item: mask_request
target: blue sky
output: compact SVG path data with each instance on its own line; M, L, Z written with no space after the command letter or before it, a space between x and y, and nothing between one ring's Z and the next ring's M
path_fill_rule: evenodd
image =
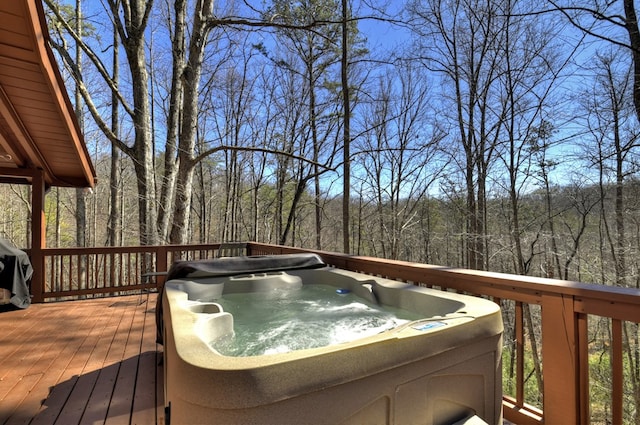
M575 161L581 157L580 141L585 132L579 118L575 117L577 104L581 92L592 84L588 68L593 62L592 57L597 48L602 47L605 43L597 42L593 39L586 39L580 50L572 57L572 63L565 73L560 90L564 92L564 104L560 104L552 113L555 124L559 126L555 138L564 141L551 151L550 155L567 165L557 168L554 172L554 181L568 181L576 170ZM369 50L373 53L374 58L384 57L389 53L399 52L403 49L411 46L412 36L408 29L373 19L364 19L359 22L359 29L367 37ZM103 18L102 4L95 2L85 2L85 12L89 15L97 14L97 18ZM567 24L566 31L563 35L566 39L566 44L569 45L579 40L580 34ZM390 2L384 10L391 15L395 15L403 2ZM159 26L155 23L153 29L156 33L153 39L155 43L162 43L164 35L157 33ZM360 9L355 12L362 16L370 16L374 12L370 10ZM428 75L437 90L440 89L437 75ZM110 40L102 40L103 45L108 45ZM570 157L575 159L571 161L563 161ZM160 14L153 19L161 19ZM110 55L107 49L105 55ZM162 139L160 132L158 137ZM264 36L265 40L270 37Z

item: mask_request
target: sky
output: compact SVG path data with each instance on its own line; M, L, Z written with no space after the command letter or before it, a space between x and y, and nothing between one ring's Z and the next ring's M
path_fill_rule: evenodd
M555 136L557 140L564 140L550 154L557 159L565 159L570 156L577 157L581 155L579 139L576 135L584 132L584 128L579 125L572 109L576 106L581 91L591 84L589 79L580 75L589 73L588 67L594 63L592 59L595 49L603 45L593 39L587 39L580 49L571 59L570 71L564 76L565 104L560 106L554 113L555 122L561 125ZM369 50L373 52L381 52L379 56L384 56L389 52L395 52L411 46L412 40L412 34L407 29L399 25L395 25L375 19L367 18L358 22L359 29L367 38ZM102 3L85 0L85 11L88 16L95 15L99 18L103 17ZM566 162L567 168L558 167L554 172L557 180L568 180L567 176L573 173L575 169L571 162ZM388 1L387 5L378 4L390 15L396 15L404 2ZM565 36L568 44L579 38L579 34L571 27L567 25ZM363 7L355 12L361 16L374 16L375 11ZM161 37L154 37L154 42L160 42ZM160 14L153 19L162 19ZM157 23L152 31L157 31ZM103 44L108 45L107 41L103 40ZM438 82L434 76L433 81Z

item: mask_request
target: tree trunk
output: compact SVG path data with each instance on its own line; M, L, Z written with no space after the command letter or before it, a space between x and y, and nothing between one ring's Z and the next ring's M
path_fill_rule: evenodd
M633 86L633 98L635 109L637 119L640 121L640 32L635 7L634 0L623 0L625 16L625 27L629 36L630 44L630 49L633 62L634 71Z
M178 158L178 166L176 188L175 206L170 237L170 244L183 244L188 242L188 226L190 218L193 178L195 162L195 150L198 121L198 91L199 87L205 48L210 27L206 20L212 15L213 0L205 0L196 3L194 12L188 51L189 56L186 61L186 65L181 76L183 80L182 117L180 124Z
M86 201L83 188L76 188L75 192L76 196L76 210L75 214L76 220L76 246L81 247L86 247L86 234L87 230L86 215ZM75 113L80 129L83 131L84 124L82 108L82 97L78 85L76 85L75 94ZM82 0L76 0L76 6L75 17L76 25L75 30L79 37L82 37L82 23L83 19L82 12ZM77 68L82 71L82 57L80 44L76 42L75 51L75 59ZM84 269L83 263L79 266Z
M348 9L348 0L342 0L342 35L341 78L341 83L343 98L343 144L343 168L344 172L343 179L343 209L342 213L343 231L343 253L350 253L350 180L351 182L350 171L350 146L351 142L350 125L351 114L349 82L348 75L348 27L348 19L350 15Z
M315 86L315 81L313 73L313 66L308 67L308 78L310 85L310 101L309 105L310 121L312 135L314 170L314 200L315 222L315 246L319 251L321 248L321 240L322 228L321 221L322 217L321 202L321 192L319 166L319 146L316 111ZM312 48L310 54L313 58L313 49Z
M183 80L182 76L185 69L185 26L186 4L185 0L175 0L174 5L175 16L174 33L172 39L172 75L169 108L167 120L167 133L165 145L164 166L160 195L160 204L158 212L158 226L160 238L164 240L168 239L169 224L173 211L178 166L177 143L180 122L181 106L183 102Z
M107 245L112 246L122 246L122 234L121 230L122 224L121 216L123 207L120 192L121 171L120 160L120 151L116 145L112 143L111 148L110 183L110 205L107 234ZM112 90L111 103L111 131L119 138L119 100L116 92ZM117 87L119 80L119 38L116 30L114 27L113 42L113 80Z
M148 94L148 74L146 66L143 37L125 44L131 68L134 76L132 82L134 105L136 113L133 117L133 122L136 129L133 153L134 164L137 180L140 241L141 245L155 245L157 241L156 197L155 184L154 156L150 125L150 108Z
M133 0L121 6L127 9L124 14L124 24L117 26L127 58L132 77L131 83L134 112L132 119L135 130L134 143L133 147L130 151L134 164L137 182L140 241L141 245L155 245L157 241L157 226L154 154L153 143L150 125L152 119L149 98L149 78L146 61L145 38L144 33L152 0ZM120 5L118 0L108 0L115 17L119 15L119 9Z

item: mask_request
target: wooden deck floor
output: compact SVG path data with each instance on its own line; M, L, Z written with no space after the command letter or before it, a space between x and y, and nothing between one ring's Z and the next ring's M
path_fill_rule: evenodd
M24 310L0 312L0 425L27 424L36 425L71 424L164 424L163 403L163 372L160 362L162 347L155 343L155 311L156 293L139 295L32 305Z

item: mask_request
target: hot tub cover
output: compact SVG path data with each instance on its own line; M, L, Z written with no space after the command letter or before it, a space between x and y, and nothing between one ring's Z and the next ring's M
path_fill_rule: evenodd
M304 253L300 254L266 255L252 256L227 257L190 261L178 261L173 264L168 272L166 280L186 278L199 278L211 276L232 276L241 274L260 273L279 271L320 268L327 266L317 254ZM158 295L156 309L157 342L162 344L162 329L163 324L162 307L163 288Z
M317 268L327 266L317 254L299 254L273 255L251 256L228 257L191 261L180 261L173 264L170 269L167 276L167 280L191 277L224 276L231 276L239 274L254 273L300 269Z

